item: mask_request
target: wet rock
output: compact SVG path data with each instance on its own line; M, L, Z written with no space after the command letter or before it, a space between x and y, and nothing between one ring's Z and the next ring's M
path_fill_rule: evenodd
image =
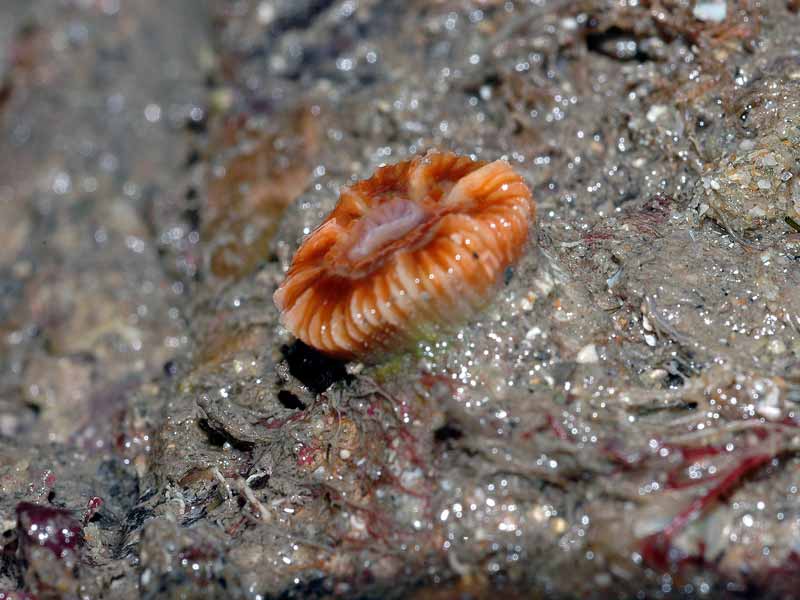
M799 240L782 218L795 210L797 58L790 54L799 23L784 2L727 3L724 21L690 3L553 3L445 0L432 2L246 0L160 3L6 1L1 22L0 80L0 276L0 463L0 589L15 589L23 582L13 507L22 502L69 506L82 527L79 570L62 579L88 597L342 597L559 596L791 595L796 587L798 358L800 351ZM270 299L299 243L329 211L342 185L434 146L488 159L507 158L535 190L540 218L530 249L492 305L453 335L426 341L396 361L376 366L330 364L301 348L293 356ZM31 545L38 554L25 576L39 582L37 566L58 558L49 548ZM13 50L25 14L35 25ZM717 223L686 223L691 213Z
M83 542L83 527L67 510L24 502L16 506L18 525L17 529L20 552L25 564L23 573L26 585L32 593L42 598L63 598L78 597L78 571L80 563L80 547Z
M715 220L724 228L738 234L761 229L783 221L786 216L796 217L800 208L800 190L798 182L798 157L800 153L800 86L788 74L798 69L792 61L776 61L764 77L754 82L736 102L742 127L751 135L739 139L737 145L726 152L713 167L702 176L694 192L693 205L700 217L707 216Z
M64 442L87 424L80 419L76 419L76 415L87 415L92 393L91 366L84 361L63 358L55 359L43 356L36 356L27 367L25 377L25 385L27 392L27 401L36 407L40 412L40 425L47 430L50 438L55 441Z
M144 529L140 552L141 562L141 598L185 598L212 599L222 597L238 599L246 597L238 582L237 574L227 567L223 545L219 532L203 528L188 529L179 527L173 520L163 517L148 522Z
M269 257L270 243L285 208L298 197L310 181L313 157L319 148L318 107L313 113L308 109L294 111L289 117L282 116L270 122L283 124L279 130L261 132L254 126L248 127L247 116L227 116L227 122L220 127L215 151L221 158L221 164L213 170L208 189L208 200L203 213L202 236L207 264L203 271L209 278L223 282L239 278L252 272Z
M779 138L761 140L756 147L747 139L737 155L724 158L718 167L703 176L693 201L699 216L709 216L714 219L723 227L737 234L760 229L782 221L788 215L797 215L796 198L800 198L795 177L797 173L795 154L791 147L787 148Z

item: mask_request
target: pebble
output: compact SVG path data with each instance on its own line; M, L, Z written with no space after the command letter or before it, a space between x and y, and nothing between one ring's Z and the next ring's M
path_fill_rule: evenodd
M700 21L720 23L726 19L727 13L727 5L725 1L715 0L717 1L699 2L694 6L693 13L694 17Z
M778 339L774 339L769 342L768 347L769 351L773 354L778 355L782 354L786 352L786 346L782 340Z
M647 113L646 117L649 122L654 123L662 116L666 114L668 110L667 106L658 104L651 107Z
M576 357L576 362L580 364L590 364L599 362L599 357L596 348L595 344L588 344L581 349L578 353Z

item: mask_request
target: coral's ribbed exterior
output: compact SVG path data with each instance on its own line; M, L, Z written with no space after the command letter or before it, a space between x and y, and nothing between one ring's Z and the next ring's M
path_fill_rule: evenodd
M448 153L433 153L378 169L372 177L343 190L337 207L298 249L284 282L273 295L284 325L299 339L327 354L342 358L367 360L401 349L436 326L451 326L470 318L489 301L506 268L520 258L535 211L535 204L523 179L504 161L485 163ZM360 221L372 208L399 198L416 203L424 212L423 221L397 239L388 241L368 256L354 260L350 249L367 225Z

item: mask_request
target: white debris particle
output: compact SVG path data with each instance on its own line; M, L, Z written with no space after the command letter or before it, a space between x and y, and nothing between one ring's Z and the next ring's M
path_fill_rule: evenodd
M782 417L782 413L780 403L780 391L777 385L769 379L759 379L754 382L754 390L761 398L757 405L756 412L763 417L770 420L777 420Z
M710 1L702 1L695 4L693 11L693 16L700 21L720 23L720 22L724 21L727 15L727 6L724 0L714 0Z
M747 151L751 150L755 147L755 143L753 140L749 139L743 139L739 144L739 146L740 150Z
M773 354L780 355L786 352L786 346L782 340L776 338L770 341L768 345L769 351Z
M588 344L581 349L578 353L576 357L576 362L580 364L587 364L596 363L599 361L599 357L596 348L594 344Z
M356 515L350 515L350 524L352 529L356 531L362 531L366 530L366 522L360 517Z
M772 185L769 181L769 179L759 179L756 183L756 184L760 190L766 190L771 189Z
M569 31L573 31L577 29L578 25L577 21L573 17L570 17L562 19L561 24L562 28Z
M666 105L657 104L652 106L647 113L646 117L649 122L654 123L661 117L666 114L668 109Z
M158 104L150 103L145 107L144 114L147 121L153 123L157 122L160 120L162 112L161 108Z
M65 194L70 191L71 185L71 178L69 174L64 172L57 172L53 178L52 189L55 193L60 195Z
M618 269L613 275L606 280L606 283L609 290L618 282L623 272L623 269Z
M271 23L274 19L276 15L275 8L272 3L266 1L259 4L257 11L257 18L260 24L265 25Z
M669 374L666 370L660 368L656 368L651 370L652 371L647 372L645 376L652 381L656 381L667 378Z
M771 189L771 184L769 180L764 178L762 178L757 181L757 186L758 188L763 190L767 190Z
M535 278L534 284L542 296L547 296L552 290L555 286L555 282L552 276L548 271L544 271L540 277Z
M500 531L509 532L515 531L517 528L517 524L512 521L505 519L498 524L498 528Z
M532 340L541 335L542 331L538 326L535 326L532 328L526 333L525 338L527 340Z

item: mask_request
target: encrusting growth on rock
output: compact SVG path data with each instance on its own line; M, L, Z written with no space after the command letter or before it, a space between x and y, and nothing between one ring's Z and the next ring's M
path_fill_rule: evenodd
M273 296L284 325L305 343L333 357L368 361L403 348L440 327L453 326L472 317L491 299L507 268L521 256L535 212L535 203L525 182L504 160L487 163L449 153L434 152L378 169L372 177L342 189L339 203L322 224L304 240L294 257L287 276Z

